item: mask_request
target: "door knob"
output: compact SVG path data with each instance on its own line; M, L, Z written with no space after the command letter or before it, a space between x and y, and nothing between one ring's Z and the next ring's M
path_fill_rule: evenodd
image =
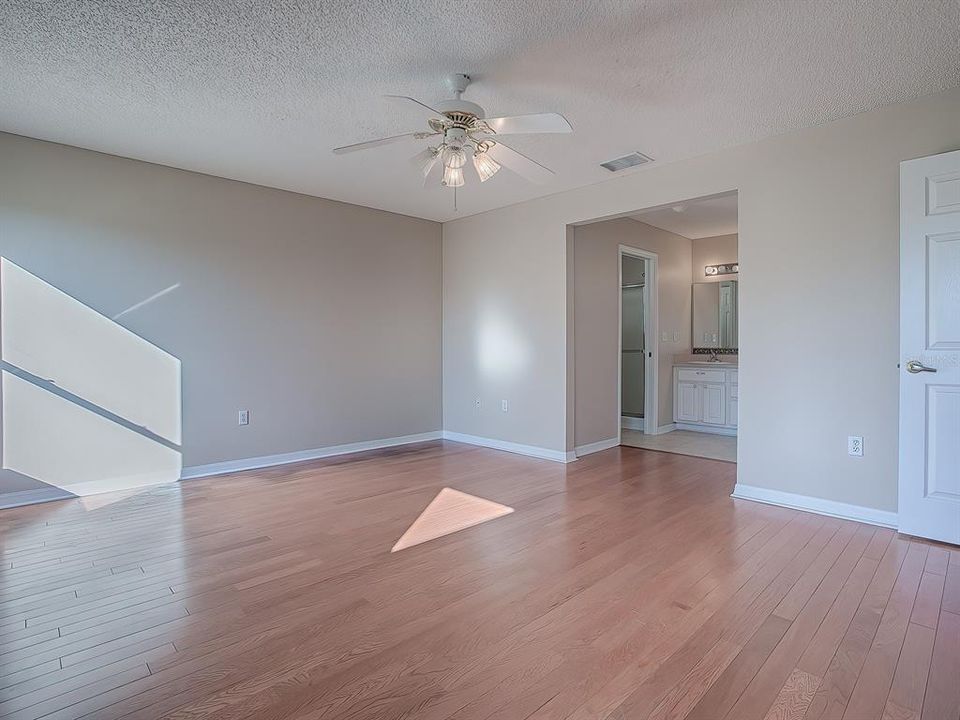
M936 373L938 369L925 366L920 361L912 360L906 363L906 370L913 374L924 372Z

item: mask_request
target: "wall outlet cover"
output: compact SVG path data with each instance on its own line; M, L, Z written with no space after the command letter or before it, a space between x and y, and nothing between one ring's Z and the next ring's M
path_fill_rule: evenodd
M861 457L863 456L863 436L848 436L848 453L850 456Z
M240 410L238 413L238 423L241 427L249 424L249 410Z

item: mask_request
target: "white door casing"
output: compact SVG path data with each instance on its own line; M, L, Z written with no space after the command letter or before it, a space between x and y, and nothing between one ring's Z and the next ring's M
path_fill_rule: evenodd
M900 170L900 325L899 530L907 534L960 544L960 151L902 162Z

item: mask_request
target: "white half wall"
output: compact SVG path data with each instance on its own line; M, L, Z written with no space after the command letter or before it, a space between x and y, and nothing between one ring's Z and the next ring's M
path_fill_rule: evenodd
M574 446L568 399L574 370L567 347L575 332L568 319L572 281L567 225L733 190L739 190L740 334L740 402L738 479L739 483L887 511L896 511L898 399L898 162L960 148L960 89L678 163L644 168L609 181L444 224L444 429L562 451ZM846 454L847 435L865 437L865 456L856 459ZM510 412L500 413L500 399L508 399Z

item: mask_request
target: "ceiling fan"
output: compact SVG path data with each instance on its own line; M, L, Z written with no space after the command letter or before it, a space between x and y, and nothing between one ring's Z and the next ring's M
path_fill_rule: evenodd
M454 99L438 103L434 108L411 97L391 95L385 96L391 103L417 111L429 127L429 131L414 131L370 141L340 147L333 150L334 154L344 154L413 139L419 140L438 138L439 144L429 146L411 159L422 174L425 186L432 171L438 164L442 169L441 185L455 189L465 184L464 171L470 157L481 182L491 178L504 166L532 182L543 183L551 178L553 171L502 142L499 138L504 135L540 133L570 133L573 128L562 115L555 113L539 113L486 119L483 107L460 98L472 79L468 75L457 74L448 78L448 84L455 95Z

